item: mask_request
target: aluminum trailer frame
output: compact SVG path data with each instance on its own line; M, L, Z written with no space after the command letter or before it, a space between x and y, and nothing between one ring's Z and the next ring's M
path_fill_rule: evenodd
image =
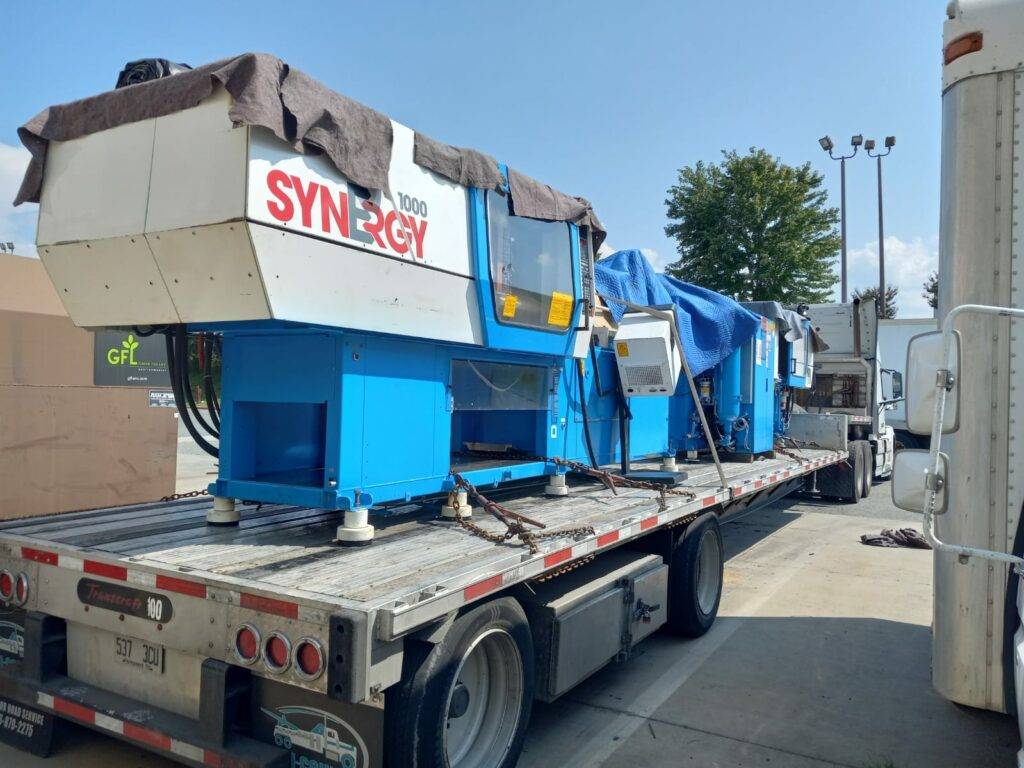
M544 522L549 530L590 525L595 534L542 540L536 555L517 543L494 544L437 517L436 508L413 509L384 522L377 540L367 548L330 546L337 513L276 505L248 508L238 528L209 527L204 521L210 498L153 503L13 521L0 525L0 572L26 573L29 587L23 608L25 656L20 667L0 666L0 695L42 712L68 718L192 764L220 765L227 757L241 764L270 765L284 753L258 740L230 735L223 704L230 696L232 671L243 666L233 651L236 628L245 623L257 626L264 637L274 631L317 640L326 649L327 671L315 680L302 679L294 668L277 675L255 664L247 668L252 677L383 710L383 691L401 679L404 639L413 636L429 640L464 608L518 585L556 572L710 510L727 519L763 501L785 496L801 487L808 474L847 459L843 450L803 449L751 463L722 463L728 486L723 488L711 462L687 465L689 477L681 487L694 493L694 499L670 494L662 505L656 491L620 488L617 496L593 481L572 486L568 497L543 497L537 485L487 492L506 506ZM110 668L92 644L112 634L133 636L166 647L167 673L156 687ZM81 599L83 581L109 591L134 590L173 607L173 617L163 621L100 599ZM76 637L66 676L46 668L49 650ZM133 724L128 715L142 707L153 714L146 729ZM477 514L477 524L498 533L500 525Z

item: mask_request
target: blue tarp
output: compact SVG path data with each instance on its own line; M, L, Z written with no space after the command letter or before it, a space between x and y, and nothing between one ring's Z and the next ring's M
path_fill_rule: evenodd
M613 298L620 298L637 305L653 307L675 305L681 343L694 376L716 365L754 335L760 323L760 317L725 295L656 272L639 250L623 250L595 262L595 287L618 322L627 309Z

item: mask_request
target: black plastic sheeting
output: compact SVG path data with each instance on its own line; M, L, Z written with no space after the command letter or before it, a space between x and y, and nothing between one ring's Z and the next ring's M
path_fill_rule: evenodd
M115 87L117 89L165 77L193 69L190 65L172 62L166 59L153 58L128 62L118 76Z

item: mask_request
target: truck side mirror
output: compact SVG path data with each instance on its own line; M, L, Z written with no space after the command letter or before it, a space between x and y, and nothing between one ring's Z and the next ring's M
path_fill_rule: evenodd
M903 376L901 372L897 371L893 371L891 374L891 385L892 399L900 399L904 397L903 384Z
M915 434L931 434L935 405L937 376L940 370L948 370L947 385L948 393L945 400L943 423L943 434L955 433L959 427L959 373L961 357L960 334L953 330L953 353L948 364L944 357L942 332L934 331L913 337L908 346L906 367L907 383L905 395L906 399L906 418L909 431Z
M936 498L935 514L945 513L947 508L947 497L945 489L949 459L945 453L939 452L940 462L938 478L929 479L930 453L926 450L904 449L895 454L891 486L893 504L900 509L920 513L924 512L926 494L929 482L936 486L937 493Z

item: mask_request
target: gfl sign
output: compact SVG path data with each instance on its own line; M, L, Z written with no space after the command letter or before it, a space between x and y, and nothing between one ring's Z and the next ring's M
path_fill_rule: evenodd
M133 334L129 334L126 339L122 341L120 347L114 347L109 349L107 353L107 360L110 365L137 365L135 357L135 352L139 346L139 342L135 338Z
M343 238L404 256L409 253L407 230L412 239L414 258L421 259L425 258L424 247L428 224L428 210L426 202L400 193L394 194L401 212L392 210L386 212L375 202L343 187L303 181L300 177L288 174L278 169L271 169L266 176L266 185L271 197L266 203L269 214L277 221L288 224L298 217L302 227L322 234L331 239Z

